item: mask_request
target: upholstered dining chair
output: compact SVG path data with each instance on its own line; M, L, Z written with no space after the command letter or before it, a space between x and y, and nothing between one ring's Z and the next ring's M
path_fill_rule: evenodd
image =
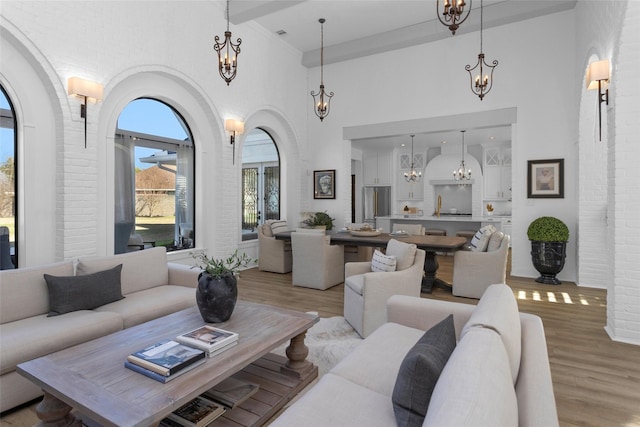
M305 229L299 229L291 233L292 255L293 259L292 282L293 286L298 286L324 290L344 282L344 254L342 245L330 245L330 238L323 230Z
M386 254L375 251L371 262L354 262L345 264L344 309L344 316L347 321L357 332L361 336L365 338L386 321L386 302L393 295L404 295L420 297L424 266L426 253L414 245L392 239L387 243Z
M288 273L292 271L292 247L290 241L282 240L276 240L270 222L257 226L259 248L258 267L259 271L266 271L278 273Z
M480 299L485 290L492 284L506 283L506 271L509 247L510 236L505 234L500 231L494 231L490 236L486 247L479 251L456 251L454 255L452 290L452 295L471 298Z

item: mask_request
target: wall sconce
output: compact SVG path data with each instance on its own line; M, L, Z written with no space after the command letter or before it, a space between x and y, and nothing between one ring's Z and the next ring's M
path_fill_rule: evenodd
M68 79L68 95L72 95L80 98L84 98L84 102L81 106L81 116L84 120L84 141L85 149L87 146L87 131L86 108L87 102L90 100L95 103L100 102L103 98L103 84L98 83L76 77L72 77Z
M587 71L587 90L598 90L597 109L598 107L599 138L601 142L602 125L601 122L602 120L601 105L604 101L608 106L608 85L610 78L610 67L609 60L602 60L590 64ZM603 88L605 89L605 93L601 93Z
M231 119L225 119L225 131L230 133L230 143L233 148L233 164L235 164L235 139L236 135L244 133L244 124L242 121Z

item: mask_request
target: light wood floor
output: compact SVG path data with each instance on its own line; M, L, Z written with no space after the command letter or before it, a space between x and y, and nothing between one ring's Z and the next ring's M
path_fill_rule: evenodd
M509 275L507 280L518 300L520 311L539 315L544 323L555 394L561 426L592 426L596 427L617 426L640 426L640 347L611 341L603 329L606 323L606 291L580 287L568 282L558 286L537 284L533 279L516 278ZM317 311L322 317L341 316L343 304L343 284L324 291L291 286L291 275L260 272L256 268L242 272L239 284L239 294L242 299L305 311ZM35 404L6 415L0 422L0 426L23 426L32 425L38 421L34 412ZM477 300L455 297L443 290L437 289L433 293L422 297L476 304ZM452 257L439 257L440 263L439 277L450 282L452 273Z

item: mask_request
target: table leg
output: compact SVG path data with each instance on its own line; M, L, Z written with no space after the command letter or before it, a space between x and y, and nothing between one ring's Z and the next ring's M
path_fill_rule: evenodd
M36 407L36 412L37 416L41 421L37 426L44 427L81 427L82 423L71 413L72 407L63 402L54 396L45 391L43 399Z
M436 277L437 271L439 267L436 252L426 251L425 261L424 266L424 271L425 273L422 281L421 290L422 293L431 293L434 286L449 290L451 289L451 285L440 279Z
M306 331L290 339L290 344L285 351L288 360L285 365L281 368L281 372L297 378L301 378L307 375L310 371L314 369L314 365L310 361L306 360L309 350L304 341L306 335Z

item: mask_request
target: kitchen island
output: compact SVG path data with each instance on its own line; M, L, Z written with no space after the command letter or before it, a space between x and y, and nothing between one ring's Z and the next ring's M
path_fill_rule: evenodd
M406 215L396 215L376 217L376 228L381 229L385 232L391 232L394 224L414 224L418 223L429 229L441 229L446 231L448 236L455 236L458 231L475 231L488 224L492 224L499 230L503 231L503 224L508 222L509 226L511 221L511 217L503 216L482 216L460 215L453 215L441 214L440 217L433 215L414 215L410 214Z

